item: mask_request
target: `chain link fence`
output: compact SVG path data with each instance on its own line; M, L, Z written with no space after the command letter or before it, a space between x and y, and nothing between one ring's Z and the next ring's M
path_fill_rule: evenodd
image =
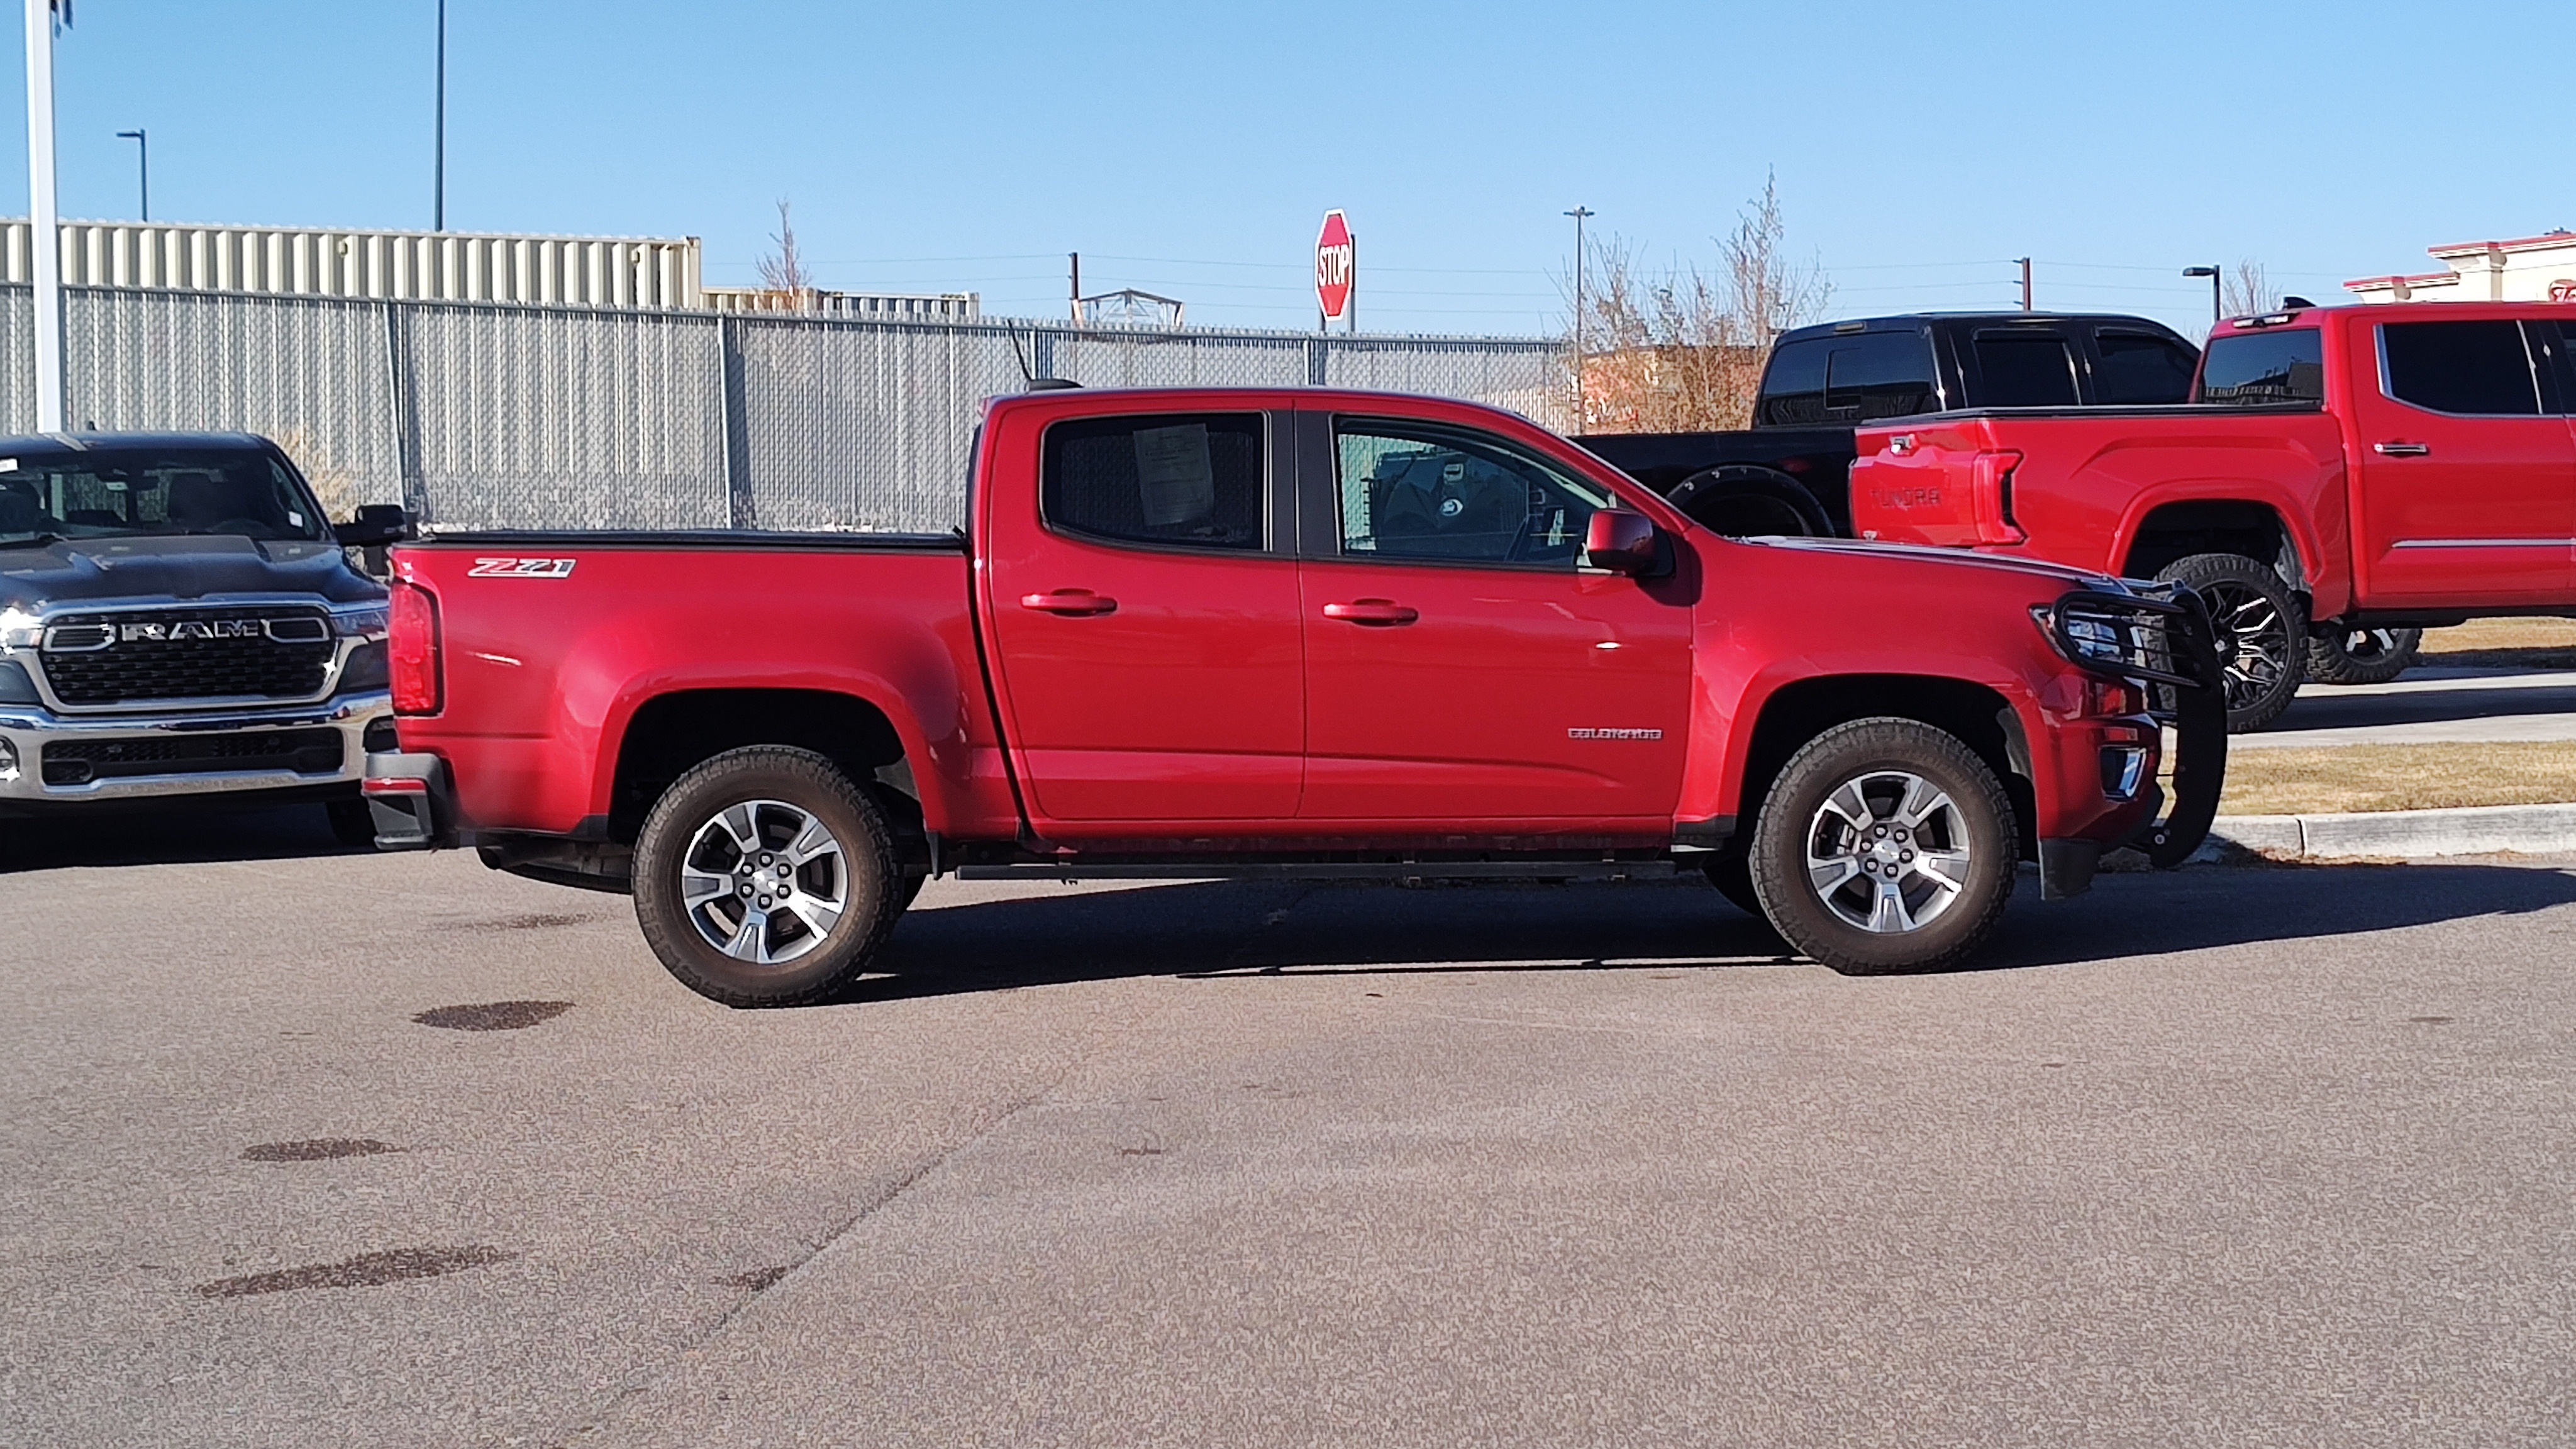
M1563 349L1542 340L1087 328L1028 322L890 323L829 318L80 287L65 290L66 418L75 429L249 430L275 438L301 464L336 517L365 502L404 502L434 531L754 528L785 531L926 532L961 524L973 430L986 398L1022 389L1026 371L1096 386L1336 386L1434 394L1493 404L1557 426L1566 422ZM20 434L34 427L31 291L0 285L0 429Z

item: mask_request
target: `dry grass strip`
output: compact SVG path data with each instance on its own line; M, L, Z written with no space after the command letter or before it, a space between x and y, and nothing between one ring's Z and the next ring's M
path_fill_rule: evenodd
M2576 802L2576 741L2469 744L2376 745L2248 750L2230 753L2221 813L2233 815L2335 813Z

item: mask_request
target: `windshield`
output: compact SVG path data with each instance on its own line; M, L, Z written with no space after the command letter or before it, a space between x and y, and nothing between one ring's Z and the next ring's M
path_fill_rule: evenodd
M264 452L242 449L99 448L74 454L36 458L0 457L0 548L18 547L55 538L72 540L131 536L231 535L263 540L317 540L326 537L325 523L298 480L281 461Z

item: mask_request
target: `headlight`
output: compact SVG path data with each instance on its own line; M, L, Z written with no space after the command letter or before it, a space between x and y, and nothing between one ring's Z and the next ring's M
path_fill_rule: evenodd
M335 633L342 637L369 638L382 638L389 630L389 608L382 605L335 611L333 615Z
M2052 605L2034 605L2029 612L2060 656L2095 673L2116 678L2184 685L2198 684L2176 655L2173 632L2184 611L2181 606L2163 600L2114 594L2101 590L2083 590L2069 594Z
M2062 626L2066 640L2079 659L2116 663L2124 660L2130 651L2125 625L2103 618L2070 613L2063 618Z
M0 610L0 647L23 648L38 647L42 634L42 621L38 615L12 607Z

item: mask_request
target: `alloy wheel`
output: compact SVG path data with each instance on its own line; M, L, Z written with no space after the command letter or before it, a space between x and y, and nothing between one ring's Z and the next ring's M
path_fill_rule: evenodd
M1820 901L1844 923L1877 934L1898 934L1921 929L1947 912L1962 897L1972 866L1969 831L1952 796L1921 776L1904 770L1881 769L1851 778L1829 794L1813 815L1807 833L1805 860L1808 881Z
M681 899L688 920L707 943L736 959L763 966L791 962L824 943L848 906L849 880L841 843L817 816L795 805L764 798L730 805L694 831L681 868Z
M2288 620L2275 602L2253 587L2222 580L2198 585L2218 633L2229 710L2247 710L2270 694L2290 672L2294 642Z

